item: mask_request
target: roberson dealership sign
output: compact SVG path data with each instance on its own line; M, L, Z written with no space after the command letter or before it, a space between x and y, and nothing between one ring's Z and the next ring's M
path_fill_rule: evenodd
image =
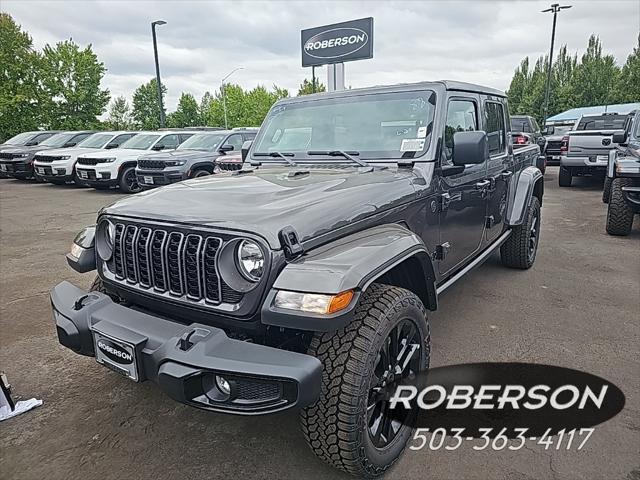
M373 58L373 17L361 19L304 30L301 31L302 51L302 66L306 67L345 62Z

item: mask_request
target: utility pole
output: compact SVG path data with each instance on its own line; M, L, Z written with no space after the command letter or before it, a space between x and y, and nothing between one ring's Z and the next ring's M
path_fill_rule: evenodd
M160 111L160 128L164 128L165 120L163 104L162 95L162 87L161 83L159 65L157 45L156 32L156 25L163 25L167 23L162 20L151 22L154 52L156 75L157 86L158 100Z
M557 14L560 10L571 8L571 5L560 6L559 4L552 4L550 8L543 10L542 13L553 12L553 22L551 39L550 50L547 68L547 78L545 90L545 96L543 114L543 128L546 121L548 113L548 108L550 93L552 68L553 62L553 56L555 37Z

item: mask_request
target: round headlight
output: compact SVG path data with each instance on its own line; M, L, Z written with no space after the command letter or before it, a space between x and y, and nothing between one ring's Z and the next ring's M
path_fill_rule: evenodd
M115 227L113 223L107 220L103 220L98 226L96 237L96 248L98 254L103 261L107 261L110 260L113 254L113 250L115 238Z
M248 280L252 282L258 282L263 274L265 259L262 251L258 244L250 240L244 240L237 246L237 258L238 268L241 274Z

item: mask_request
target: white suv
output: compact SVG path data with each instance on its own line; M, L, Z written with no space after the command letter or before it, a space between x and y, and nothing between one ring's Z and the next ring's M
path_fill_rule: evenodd
M93 134L82 141L72 148L56 149L37 152L34 157L34 169L37 176L53 184L62 184L73 181L78 184L82 183L77 177L74 170L76 162L79 156L84 154L117 148L132 137L138 132L114 131L116 132L101 132Z
M80 181L97 189L104 189L117 186L126 193L134 193L142 190L137 182L135 173L138 157L147 153L155 151L161 151L174 150L177 146L196 132L192 131L147 131L139 133L115 150L89 153L79 156L76 167L76 174Z

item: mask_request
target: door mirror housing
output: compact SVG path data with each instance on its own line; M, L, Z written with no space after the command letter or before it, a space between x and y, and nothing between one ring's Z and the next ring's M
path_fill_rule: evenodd
M105 149L109 150L110 149L118 148L120 146L117 144L110 144L106 146Z
M220 153L224 153L235 150L234 149L234 146L229 144L225 144L220 147L219 150Z
M241 148L241 157L243 162L245 161L248 155L248 153L252 144L252 140L248 140L243 143L243 144Z
M156 145L152 147L152 150L156 151L160 151L165 149L165 146L163 145Z
M78 142L73 141L69 142L65 144L64 144L63 148L65 148L72 147L77 145L77 143Z
M488 147L487 136L484 131L465 131L454 133L453 140L453 155L452 160L454 166L463 166L469 164L481 164L485 162L488 157Z
M618 144L622 144L626 143L627 137L627 132L623 130L619 130L614 132L612 136L612 140L613 142Z

